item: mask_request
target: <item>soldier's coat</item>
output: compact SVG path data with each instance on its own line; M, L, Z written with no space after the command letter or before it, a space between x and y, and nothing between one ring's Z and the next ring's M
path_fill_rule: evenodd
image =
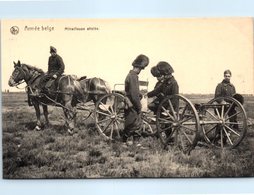
M50 56L48 62L48 73L49 75L53 75L56 74L58 76L62 75L64 72L65 66L63 61L61 57L57 54L54 56Z
M179 87L177 82L173 76L167 79L162 82L160 81L156 83L154 90L148 93L147 95L149 98L152 97L156 96L156 97L147 107L155 113L157 112L158 107L160 103L166 95L167 96L177 94L179 93Z
M157 82L157 83L153 91L152 91L147 94L149 96L147 97L152 97L157 96L161 93L164 96L172 95L174 94L178 94L179 92L179 87L177 82L173 76L168 79L163 81L164 82Z
M221 97L219 96L226 97L232 97L236 92L236 90L233 84L224 80L222 82L217 85L215 92L215 97Z
M140 100L140 95L139 84L138 75L135 71L131 70L130 71L125 80L125 89L126 95L130 100L133 105L133 106L126 109L125 110L125 130L124 128L125 134L127 134L129 137L135 131L140 129L141 122L140 113L142 106Z
M58 79L64 72L65 66L63 61L61 57L57 54L54 56L50 56L48 62L48 70L47 74L44 75L41 80L39 84L38 88L41 89L45 87L46 88L50 88L47 86L45 86L47 82L49 82L52 78L53 75L57 75ZM50 86L54 83L55 79L51 82Z

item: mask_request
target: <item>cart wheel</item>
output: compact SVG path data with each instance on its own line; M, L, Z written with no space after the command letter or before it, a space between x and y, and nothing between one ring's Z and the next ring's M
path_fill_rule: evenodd
M147 136L152 136L156 134L157 132L155 120L156 120L156 116L150 113L143 113L142 116L142 122L141 131L142 135Z
M206 141L210 144L216 147L223 148L231 149L237 146L241 142L245 135L247 131L247 116L245 111L243 107L240 102L233 98L229 97L219 97L210 101L206 104L204 104L202 115L201 124L203 135Z
M169 145L174 145L178 147L186 153L189 153L196 145L198 141L199 137L199 132L201 131L198 114L195 108L191 102L186 98L180 95L174 95L165 98L160 104L157 111L156 123L158 134L161 140L165 147Z
M95 109L95 123L98 130L100 134L101 134L108 140L119 140L121 137L122 132L124 128L124 108L125 104L124 100L124 96L121 95L116 93L109 93L111 94L107 94L100 98L96 104Z

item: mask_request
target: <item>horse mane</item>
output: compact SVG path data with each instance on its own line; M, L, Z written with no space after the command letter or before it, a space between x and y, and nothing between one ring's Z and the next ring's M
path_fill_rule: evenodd
M44 74L44 71L41 69L34 66L29 65L25 64L21 64L25 66L30 70L34 70L38 72L39 73Z

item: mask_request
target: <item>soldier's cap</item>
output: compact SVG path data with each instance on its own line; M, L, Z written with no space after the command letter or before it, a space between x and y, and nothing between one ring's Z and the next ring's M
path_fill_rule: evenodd
M224 76L226 74L230 74L232 77L232 74L230 70L228 69L224 71Z
M55 47L51 46L50 47L50 53L57 53L57 49Z
M161 75L166 75L174 73L174 71L172 67L169 63L164 61L160 61L157 65L157 67Z
M157 66L153 66L151 69L151 74L155 77L160 77L163 76L159 73L161 72L159 71Z
M141 69L144 69L149 63L149 58L146 56L142 54L138 55L140 56L137 56L135 60L133 61L132 66L137 67Z

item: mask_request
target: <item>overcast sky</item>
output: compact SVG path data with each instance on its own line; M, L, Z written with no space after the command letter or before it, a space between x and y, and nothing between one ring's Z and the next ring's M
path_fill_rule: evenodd
M251 18L200 18L198 19L101 19L35 20L2 20L1 27L2 67L2 91L8 89L11 91L17 91L17 89L8 87L8 80L13 70L13 61L21 60L21 62L41 68L46 71L49 55L49 46L51 45L57 48L59 54L63 59L66 67L65 74L75 74L78 76L99 77L109 82L112 87L116 83L124 83L125 78L131 68L131 64L137 55L144 54L150 58L150 63L146 69L139 74L140 80L149 80L149 90L153 89L156 79L150 73L150 69L160 61L167 61L172 65L175 71L174 75L180 87L180 93L213 93L217 84L222 81L224 69L230 69L232 72L232 82L235 86L238 93L254 94L253 45L253 22ZM14 35L9 31L13 25L19 27L19 33ZM42 26L47 27L46 30L42 30ZM93 30L88 30L89 26ZM74 31L69 29L74 27Z

